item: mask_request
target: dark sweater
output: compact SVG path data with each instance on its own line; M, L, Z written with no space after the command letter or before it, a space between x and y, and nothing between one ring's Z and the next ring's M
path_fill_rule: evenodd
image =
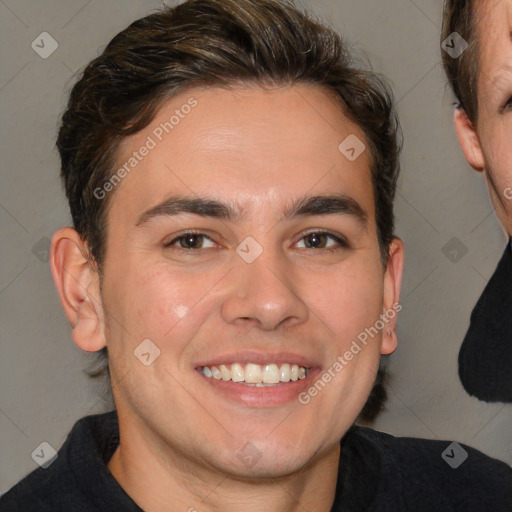
M341 441L341 453L335 502L331 512L399 511L428 512L462 511L467 512L510 512L512 508L512 469L505 464L464 445L443 441L396 437L364 427L352 426ZM107 465L119 442L117 411L84 417L76 423L54 461L46 469L38 468L17 484L0 499L0 512L55 512L59 511L88 512L138 512L142 510L121 487L109 471Z
M487 402L512 402L512 248L510 240L494 273L478 301L472 312L469 327L461 347L458 360L459 364L459 377L464 387L469 394Z

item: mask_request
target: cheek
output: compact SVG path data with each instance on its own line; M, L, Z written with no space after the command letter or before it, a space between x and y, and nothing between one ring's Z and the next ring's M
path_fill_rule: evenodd
M136 318L139 325L151 330L155 335L162 339L171 337L178 326L181 330L187 326L192 318L196 321L200 321L197 316L202 310L198 305L208 292L208 279L201 279L196 276L178 275L180 274L167 270L159 270L146 274L139 284L141 295L136 314Z
M375 323L382 311L383 291L383 272L379 264L362 265L356 263L340 267L332 272L317 276L315 286L309 286L307 291L308 303L313 311L326 323L338 343L340 349L352 340L356 338L358 334Z
M105 287L105 301L110 319L109 324L112 332L118 331L121 337L126 338L128 333L135 343L148 337L160 346L168 345L168 340L173 337L174 333L187 327L192 316L195 322L201 321L196 316L201 313L201 308L195 307L207 292L208 280L201 279L196 276L185 276L181 273L159 266L151 268L147 268L138 274L132 271L128 272L118 272L116 276L111 274L110 280ZM144 269L144 264L133 268Z
M490 120L479 129L479 135L488 168L492 170L494 180L499 183L512 182L512 112L510 114L502 116L498 119Z
M493 171L493 176L495 180L500 186L501 189L507 186L512 186L512 127L507 137L503 136L497 137L493 154L491 155L492 159L491 167Z
M497 195L500 199L499 203L494 202L498 209L497 213L501 217L500 211L503 209L503 214L507 215L512 215L512 137L505 138L498 135L489 145L486 151L486 163L489 180L491 180L491 196Z
M510 221L506 220L512 215L512 113L491 117L482 116L478 126L478 135L484 156L487 182L488 181L490 193L497 213L503 223L508 226L507 231L511 229Z

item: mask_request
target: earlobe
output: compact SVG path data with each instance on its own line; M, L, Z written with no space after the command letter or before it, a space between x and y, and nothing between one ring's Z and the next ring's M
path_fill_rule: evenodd
M61 228L53 235L50 253L50 262L53 278L56 285L63 308L73 330L73 339L76 345L86 351L92 352L100 350L106 345L103 326L103 312L99 290L99 278L98 274L91 264L87 246L75 230L71 228Z
M454 114L454 125L458 140L464 155L470 166L477 171L482 172L485 167L485 163L481 147L478 136L474 128L473 124L469 119L463 109L457 108Z
M391 328L385 330L385 332L383 336L383 340L381 348L381 354L385 355L393 353L396 349L398 345L398 340L396 330Z
M398 342L396 331L397 319L401 306L399 302L404 260L404 245L402 240L395 237L390 245L389 254L384 280L384 286L383 317L385 324L382 335L381 354L390 354L396 350Z

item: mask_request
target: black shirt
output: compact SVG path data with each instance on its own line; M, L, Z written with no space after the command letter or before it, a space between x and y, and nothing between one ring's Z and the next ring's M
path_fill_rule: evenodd
M364 427L352 426L341 441L340 469L333 512L397 512L401 511L428 512L462 511L469 512L510 512L512 508L512 469L505 464L464 445L452 445L447 441L400 438ZM107 465L119 442L117 411L84 417L76 423L53 463L45 469L39 467L0 498L0 512L66 511L83 512L138 512L142 510L121 487L109 471ZM462 460L465 452L468 456L456 469L452 468Z
M469 394L487 402L512 402L512 242L510 240L494 273L474 308L471 314L470 324L459 353L459 376L464 387Z

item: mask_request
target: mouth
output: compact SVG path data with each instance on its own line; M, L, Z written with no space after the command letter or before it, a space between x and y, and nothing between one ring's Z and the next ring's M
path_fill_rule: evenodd
M302 357L283 354L265 354L242 354L222 358L218 358L214 361L205 361L194 368L204 384L219 397L234 401L250 407L272 407L298 400L298 395L313 383L315 377L320 371L320 366Z

